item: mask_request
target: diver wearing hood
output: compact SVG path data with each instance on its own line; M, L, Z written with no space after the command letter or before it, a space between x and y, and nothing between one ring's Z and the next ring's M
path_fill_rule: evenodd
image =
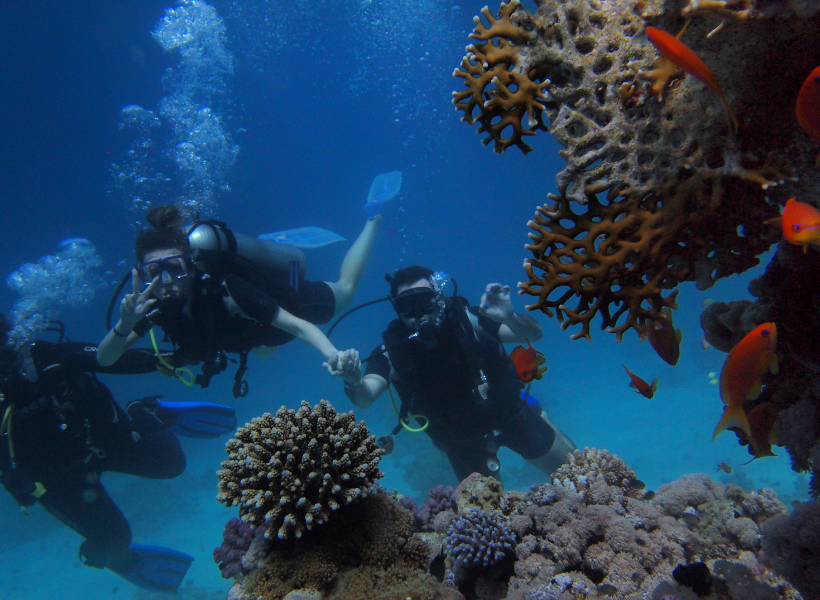
M496 453L500 446L507 446L547 474L554 472L576 446L542 414L540 408L529 404L521 398L522 385L502 344L538 340L542 334L540 326L532 317L514 313L509 297L510 289L497 284L488 285L479 307L470 306L461 296L445 297L446 277L427 268L415 266L399 270L391 279L390 299L398 318L390 323L382 335L383 344L374 350L368 359L366 376L362 377L360 356L354 349L343 352L329 366L345 380L345 392L357 407L367 408L393 384L401 399L400 418L407 420L417 414L425 418L418 420L435 445L446 454L457 477L461 480L473 472L499 477L499 464Z
M132 271L133 292L125 296L120 306L120 318L99 345L98 359L103 366L113 364L125 350L148 333L153 325L158 325L175 348L171 366L176 375L184 365L202 364L202 373L195 382L206 388L212 376L227 368L226 352L240 355L240 368L235 377L234 396L244 396L248 388L244 378L247 353L256 348L264 353L297 337L318 350L327 361L339 352L316 325L325 323L350 304L368 261L382 215L377 214L370 218L343 261L339 280L335 282L308 281L304 279L306 267L303 252L291 246L235 234L217 222L198 223L187 233L183 227L184 217L176 206L161 206L151 210L146 217L152 228L141 231L135 244L139 266ZM222 250L204 253L190 246L202 232L211 236ZM254 264L253 259L237 251L237 243L257 252L255 258L267 265ZM140 281L147 287L140 292Z

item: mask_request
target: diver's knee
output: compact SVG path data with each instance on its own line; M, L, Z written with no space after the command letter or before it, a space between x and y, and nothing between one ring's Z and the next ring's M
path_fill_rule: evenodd
M334 317L337 316L351 305L357 287L352 282L341 279L336 282L326 282L333 292L334 298Z

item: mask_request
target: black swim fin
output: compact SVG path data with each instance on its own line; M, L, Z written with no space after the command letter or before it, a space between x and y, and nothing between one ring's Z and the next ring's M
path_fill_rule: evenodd
M108 565L111 570L138 587L152 591L170 594L175 594L195 557L165 547L131 544L129 548L129 556L115 565Z
M186 437L201 438L214 438L231 433L236 429L237 421L235 408L204 402L173 402L158 400L156 415L162 422L168 425L175 434Z

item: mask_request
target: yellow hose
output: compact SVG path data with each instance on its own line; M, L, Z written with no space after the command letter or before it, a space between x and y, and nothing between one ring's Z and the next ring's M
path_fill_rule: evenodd
M193 386L195 382L195 378L192 372L188 369L184 367L179 368L175 367L164 358L160 351L152 328L150 331L150 337L152 345L159 362L157 369L162 373L168 376L175 377L185 385L189 387Z
M412 414L407 417L402 419L398 410L392 393L392 389L390 385L388 385L388 391L393 409L400 423L404 429L411 433L420 433L426 430L429 425L429 419L425 416L421 414ZM407 423L412 419L424 419L424 424L420 427L416 428L410 427Z

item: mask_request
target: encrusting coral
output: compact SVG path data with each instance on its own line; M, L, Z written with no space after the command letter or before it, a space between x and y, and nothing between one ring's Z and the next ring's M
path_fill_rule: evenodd
M235 438L228 441L225 448L229 456L218 473L219 481L217 499L228 506L239 506L241 518L255 528L264 527L266 537L273 535L283 539L296 537L329 519L331 512L363 496L376 479L384 475L378 466L382 453L363 421L356 424L353 413L338 414L328 402L322 401L312 409L307 402L302 402L298 411L283 407L274 415L267 413L238 429Z
M553 482L534 487L527 493L505 492L494 478L475 475L465 479L453 495L451 509L438 512L435 532L412 533L412 515L378 485L357 502L340 508L329 522L297 539L256 538L253 544L265 548L248 551L259 555L250 571L234 589L236 598L279 600L295 590L318 592L326 600L406 600L568 600L609 596L623 600L660 600L665 594L688 600L698 597L672 577L676 567L702 562L709 568L710 585L715 598L739 600L796 597L792 588L758 561L761 532L787 511L770 489L747 493L737 486L719 484L704 474L686 476L659 488L652 500L636 493L635 474L621 459L602 450L586 449L554 475ZM779 545L768 558L773 564L796 549Z
M501 4L498 20L485 8L471 36L481 42L470 45L456 76L464 80L467 90L454 93L454 102L466 122L479 124L499 153L513 144L528 152L524 137L547 129L562 146L566 167L557 176L558 191L530 223L533 257L524 263L530 280L519 285L521 292L538 297L529 310L539 309L563 322L562 327L582 325L573 338L590 338L589 323L600 312L604 327L620 337L631 327L643 338L646 318L659 319L664 306L674 307L674 295L662 296L683 281L695 281L705 290L717 279L750 268L775 239L761 221L776 215L776 202L820 190L820 177L810 175L816 149L792 114L801 79L820 61L820 48L814 41L820 21L815 11L777 11L779 19L764 19L773 12L750 4L743 19L736 18L717 35L708 35L725 15L721 10L705 10L709 5L737 14L736 4L650 0L536 2L537 12L531 15L515 0ZM713 72L740 123L736 135L725 117L718 94L693 77L674 69L672 78L659 80L658 52L644 34L649 25L677 33L684 23L683 15L695 16L681 41L694 50ZM575 307L565 304L574 296L580 297Z

